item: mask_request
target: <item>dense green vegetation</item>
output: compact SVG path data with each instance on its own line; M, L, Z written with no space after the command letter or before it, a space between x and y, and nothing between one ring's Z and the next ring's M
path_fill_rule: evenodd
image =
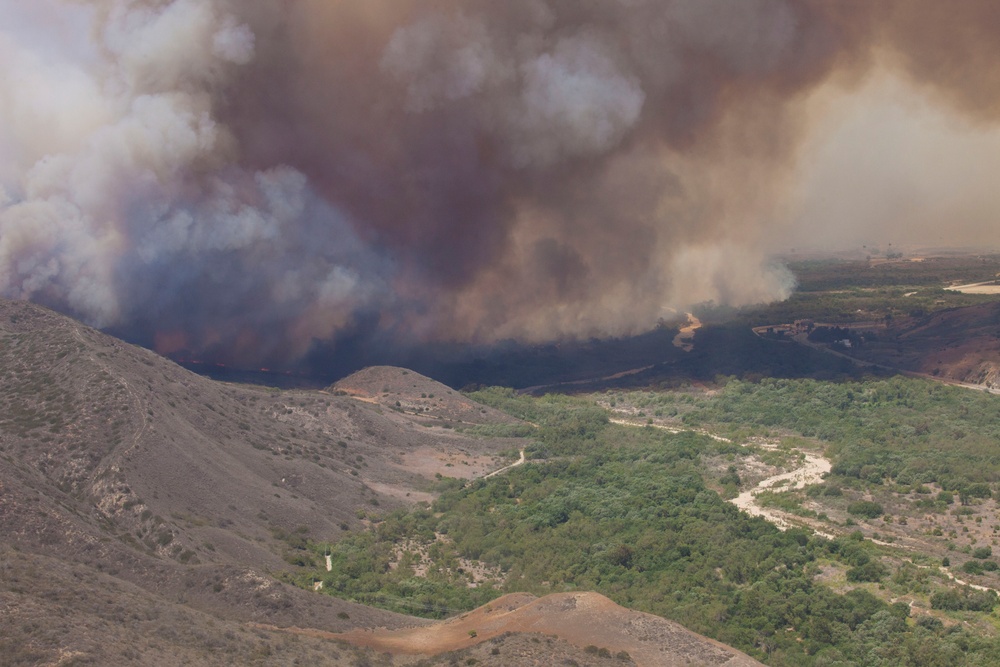
M829 383L810 380L766 379L756 384L732 379L714 399L695 401L683 415L683 422L690 425L724 424L735 432L750 426L789 430L832 443L828 451L835 463L835 474L881 483L885 478L900 484L937 483L949 490L989 496L989 487L980 485L1000 480L1000 400L988 394L905 377L856 382ZM652 409L664 410L686 405L677 394L655 394L646 401Z
M351 535L332 547L333 572L318 569L301 575L303 586L322 579L324 592L411 613L440 617L467 610L505 592L528 591L536 594L572 590L596 590L629 607L671 618L776 665L993 665L1000 644L958 624L915 623L905 603L889 604L877 587L931 595L934 608L960 615L989 613L996 603L996 595L952 590L912 564L890 569L860 532L831 541L794 529L782 533L766 521L740 513L705 484L705 458L737 460L754 450L689 432L675 434L652 428L630 428L609 424L606 413L587 400L564 397L527 398L492 388L472 397L537 424L531 462L500 476L448 491L431 506L375 518L371 530ZM732 382L712 401L685 393L644 393L650 411L670 411L691 424L722 423L733 429L784 427L823 436L835 443L844 461L852 462L859 454L848 445L859 433L888 453L871 464L888 475L915 474L918 456L908 456L901 435L909 419L941 402L954 407L976 397L905 380L836 385L802 381ZM842 595L817 580L823 571L840 572L853 589ZM943 454L934 475L972 473L959 458ZM862 421L849 409L856 402L883 416L881 420ZM988 425L989 415L969 417L968 431ZM813 408L796 413L793 407L802 401ZM809 415L822 404L817 424Z
M950 490L963 492L969 497L990 497L990 484L1000 481L1000 401L993 395L918 379L898 377L824 383L813 379L764 379L756 383L730 378L716 378L722 386L714 397L688 392L639 392L609 396L611 401L626 401L656 416L674 417L692 428L710 425L738 439L754 434L790 431L830 443L827 453L835 462L834 473L880 484L886 480L910 486L935 482Z
M442 482L440 498L432 505L370 518L370 530L353 534L331 547L332 571L310 570L299 576L303 586L323 580L324 592L437 619L469 609L504 593L596 590L629 607L662 615L776 665L992 665L1000 651L994 628L997 594L955 585L937 567L956 557L955 570L966 577L994 576L999 566L992 558L999 531L984 504L1000 493L1000 401L989 395L868 370L816 349L758 338L749 327L811 318L819 322L897 321L947 308L997 301L995 296L961 294L943 289L948 283L990 281L1000 270L1000 257L955 257L913 262L801 262L790 264L799 286L785 302L735 310L708 304L695 310L706 325L697 331L695 350L681 354L669 344L673 331L661 326L627 353L611 344L580 345L570 366L554 370L568 359L545 347L511 364L504 374L515 387L540 382L532 373L543 366L550 377L598 377L608 370L653 364L648 370L621 378L599 401L613 409L627 406L637 420L691 427L686 433L613 425L594 400L549 395L535 400L496 387L475 392L472 398L530 422L531 427L470 427L469 434L527 436L529 464L471 486ZM824 446L834 469L825 481L795 492L776 487L758 496L758 502L815 521L845 535L831 541L797 528L782 533L765 521L742 514L726 501L747 488L748 455L759 465L783 466L799 455L794 448ZM930 553L888 551L863 536L892 540L887 528L906 525L907 512L937 551ZM782 441L778 448L757 448L758 436ZM697 434L700 430L727 435L731 443ZM690 383L709 382L717 392L694 390ZM914 617L904 599L921 601ZM627 393L628 386L658 388Z

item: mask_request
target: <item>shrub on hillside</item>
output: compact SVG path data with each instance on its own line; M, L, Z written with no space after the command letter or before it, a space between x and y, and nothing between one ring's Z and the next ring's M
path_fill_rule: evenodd
M852 582L880 582L888 573L887 568L877 561L872 560L860 566L849 569L846 573L846 578Z
M881 505L872 501L857 501L849 504L847 510L850 514L871 519L877 518L883 514L883 509Z

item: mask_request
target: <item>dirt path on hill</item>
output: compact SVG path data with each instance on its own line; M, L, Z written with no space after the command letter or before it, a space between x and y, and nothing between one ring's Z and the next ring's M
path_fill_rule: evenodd
M487 479L506 472L525 463L526 459L525 454L525 450L521 449L519 458L516 462L485 475L481 479Z
M98 359L91 350L88 354L88 360L105 372L122 386L134 406L134 412L140 416L141 423L132 437L132 444L124 453L125 457L137 448L145 435L149 426L149 416L146 403L123 376L114 371L110 364ZM91 349L92 341L88 343L77 326L73 331L74 336L85 349Z

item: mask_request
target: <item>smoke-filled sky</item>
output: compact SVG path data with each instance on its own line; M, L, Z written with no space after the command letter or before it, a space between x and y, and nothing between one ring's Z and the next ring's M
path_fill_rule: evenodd
M866 244L998 246L1000 156L1000 5L992 1L882 0L70 0L0 1L0 295L34 300L150 343L165 354L186 350L241 363L286 363L363 322L403 339L485 342L628 334L642 331L670 312L707 300L736 305L785 298L792 286L788 273L767 258L786 247L851 247Z

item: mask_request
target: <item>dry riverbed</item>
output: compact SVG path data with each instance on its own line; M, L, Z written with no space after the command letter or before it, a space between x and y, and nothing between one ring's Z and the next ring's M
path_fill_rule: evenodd
M743 492L729 501L740 509L754 516L760 516L771 522L781 530L786 530L794 525L803 523L802 519L782 510L762 505L758 497L762 491L800 489L812 484L820 483L831 468L831 462L820 454L809 452L800 452L800 465L791 470L782 470L759 481L754 487ZM675 433L692 431L722 442L732 442L728 439L701 429L690 429L659 423L643 423L630 418L616 417L609 420L613 423L626 426L643 427L648 426ZM755 441L752 444L760 448L773 451L779 449L779 445L773 442ZM831 534L815 531L831 539ZM815 526L809 526L815 530Z

